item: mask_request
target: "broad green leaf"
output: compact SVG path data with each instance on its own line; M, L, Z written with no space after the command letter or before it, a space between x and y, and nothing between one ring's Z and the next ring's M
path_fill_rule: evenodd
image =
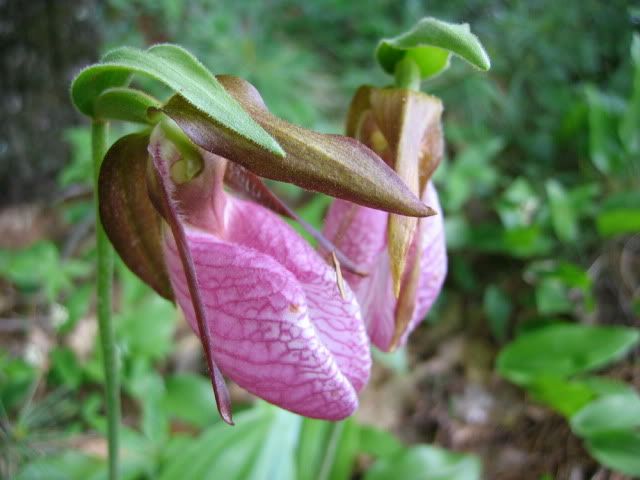
M640 398L636 392L611 395L606 395L591 402L572 416L570 421L572 430L578 435L582 437L590 437L600 432L619 430L628 430L640 427Z
M160 108L160 101L142 91L130 88L109 88L101 93L95 100L95 113L97 117L118 120L129 121L133 121L141 123L152 123L152 115L149 115L149 108Z
M588 438L586 445L587 449L596 460L602 464L612 469L634 477L640 476L640 432L631 430L620 430L618 431L604 432L596 434Z
M240 137L267 151L276 156L286 155L276 141L259 126L225 90L215 78L192 54L175 45L163 44L154 46L145 51L128 47L118 48L107 53L99 64L90 66L80 72L73 82L71 88L71 95L75 105L84 114L94 117L98 115L96 108L98 97L109 88L127 87L132 74L140 74L161 82L178 94L220 127L225 129L233 136Z
M160 480L175 480L207 478L218 478L228 480L237 480L244 479L246 474L257 457L269 428L274 412L261 408L254 408L248 411L241 412L235 416L235 427L230 427L222 421L205 431L196 438L188 442L170 443L164 454L165 460L160 472L156 477Z
M236 424L233 428L221 422L202 433L199 437L188 442L171 442L164 453L167 461L161 469L160 480L168 480L188 478L218 478L228 480L296 480L294 453L302 418L273 406L262 403L251 409L238 414L235 419Z
M639 330L630 328L607 326L590 326L575 324L555 324L522 335L503 349L497 360L497 368L501 375L517 384L527 384L543 376L567 377L601 367L624 356L629 349L635 345L640 337Z
M262 440L260 450L255 462L251 464L247 472L243 475L242 480L269 480L273 479L286 480L296 480L295 448L303 418L299 416L276 407L268 405L261 405L257 408L264 408L269 410L272 416L269 428Z
M395 480L399 479L406 480L480 480L482 471L481 464L477 457L470 455L457 453L433 446L422 445L407 449L390 458L379 459L364 476L365 480Z
M393 73L398 62L406 57L413 59L420 69L422 78L427 78L438 74L448 67L451 54L455 54L477 68L485 71L490 68L490 60L478 38L471 32L468 24L455 24L428 17L421 20L410 30L395 37L381 40L376 50L376 58L383 69L389 73Z
M548 180L545 185L549 201L553 228L560 239L565 242L572 242L576 240L578 235L578 230L577 215L573 208L571 199L561 184L555 180Z

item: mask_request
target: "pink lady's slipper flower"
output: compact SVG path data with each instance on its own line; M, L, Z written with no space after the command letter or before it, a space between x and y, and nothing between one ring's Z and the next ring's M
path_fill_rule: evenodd
M426 315L440 291L446 274L447 266L443 219L436 191L430 179L442 156L443 140L440 120L443 106L438 98L407 89L362 87L356 94L350 109L347 125L347 134L357 138L377 152L424 202L435 209L437 215L419 219L387 213L342 200L334 200L327 215L324 233L350 260L369 273L366 277L345 271L345 277L357 296L371 341L380 349L387 351L405 343L408 335Z
M265 130L276 138L287 154L283 161L275 159L248 142L235 137L175 96L160 111L167 115L151 132L124 137L109 150L101 169L99 190L102 222L112 242L129 267L160 294L175 301L202 342L206 354L218 407L225 421L231 422L229 399L222 373L255 395L288 410L310 417L337 420L352 414L358 404L357 394L367 382L371 362L368 341L357 300L349 287L341 284L339 267L319 255L299 234L275 213L294 216L252 172L326 192L371 206L405 214L424 215L430 212L381 159L365 146L350 138L315 134L272 117L251 84L226 76L220 81ZM320 236L323 247L333 249L332 245ZM345 270L351 268L349 260L343 260ZM333 258L341 258L341 252L333 251ZM224 184L236 191L228 194Z

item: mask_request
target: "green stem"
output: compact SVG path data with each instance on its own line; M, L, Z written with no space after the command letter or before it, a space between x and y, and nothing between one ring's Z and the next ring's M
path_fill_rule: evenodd
M419 66L413 59L406 56L396 64L394 73L395 79L395 85L398 87L418 91L420 91L421 77Z
M107 131L108 125L105 121L94 120L92 124L92 155L94 170L94 192L96 216L97 275L97 315L102 352L103 364L105 379L105 395L107 415L108 452L109 468L109 480L118 480L118 463L120 412L120 398L118 372L118 361L115 340L114 329L111 317L112 284L113 270L113 251L100 220L98 192L98 180L100 167L106 151Z
M345 422L341 421L339 422L332 422L329 439L323 460L318 475L317 480L328 480L335 460L338 444L344 428Z

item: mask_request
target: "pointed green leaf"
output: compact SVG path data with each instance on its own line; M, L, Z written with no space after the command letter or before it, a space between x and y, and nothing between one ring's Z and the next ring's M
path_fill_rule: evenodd
M161 110L173 119L194 143L205 150L224 157L241 165L259 176L294 184L307 189L324 193L371 207L413 216L425 216L433 213L408 188L396 174L371 150L356 140L344 136L322 134L302 128L275 117L267 110L259 93L250 83L236 77L220 76L219 80L225 87L265 130L269 132L282 146L286 153L286 157L279 157L248 142L240 142L230 136L228 130L221 128L179 96L174 96Z
M161 242L161 218L149 199L146 186L147 148L149 137L147 133L127 135L116 142L108 151L101 167L99 181L100 216L108 237L127 266L146 283L162 296L168 299L174 298L165 268Z
M103 58L101 63L87 67L74 80L71 87L71 95L74 103L81 112L89 116L97 116L96 101L99 95L110 88L127 86L132 74L140 74L161 82L183 97L194 107L205 114L210 120L229 132L233 136L238 136L275 156L283 156L284 153L276 141L259 126L225 90L215 78L192 54L175 45L164 44L154 46L146 51L128 47L118 48L107 53Z
M393 38L383 39L379 44L376 50L376 58L384 70L393 74L397 63L404 58L408 57L414 60L420 69L422 78L433 77L448 67L451 54L455 54L480 70L487 71L490 67L490 60L478 38L471 32L468 24L453 24L429 17L421 20L410 30Z

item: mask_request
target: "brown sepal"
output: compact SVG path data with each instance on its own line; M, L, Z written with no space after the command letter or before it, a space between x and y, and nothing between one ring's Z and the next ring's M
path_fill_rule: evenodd
M243 141L213 122L178 95L172 97L162 110L173 119L194 143L204 149L241 165L259 176L295 184L303 188L320 192L367 206L405 215L426 216L433 213L374 152L354 139L338 135L321 134L296 126L276 117L269 112L258 92L250 83L236 77L218 76L220 83L282 147L287 154L283 159L247 141Z
M145 134L131 134L121 138L109 149L101 166L98 190L101 221L112 244L126 265L141 279L163 297L173 301L173 293L165 267L161 241L161 218L149 199L145 185L146 169L148 157L147 147L150 135Z

